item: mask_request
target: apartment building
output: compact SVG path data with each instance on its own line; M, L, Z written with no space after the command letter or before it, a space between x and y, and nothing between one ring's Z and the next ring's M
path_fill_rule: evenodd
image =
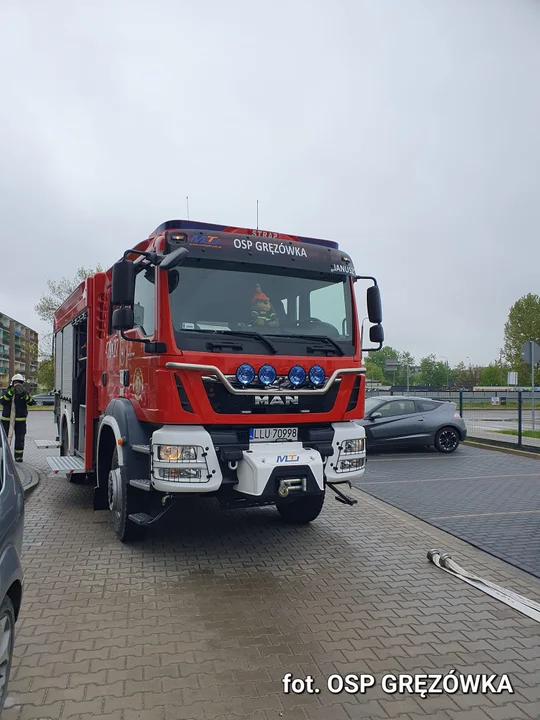
M0 312L0 388L6 388L9 384L11 377L17 373L21 373L25 378L30 392L37 392L37 353L38 333Z

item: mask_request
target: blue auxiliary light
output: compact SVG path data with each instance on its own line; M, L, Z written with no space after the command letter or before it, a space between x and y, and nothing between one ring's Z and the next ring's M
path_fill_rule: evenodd
M323 384L326 378L325 374L325 370L319 365L314 365L309 371L308 376L311 383L315 386L319 386Z
M255 370L251 365L247 364L243 364L238 367L236 374L236 378L240 384L246 386L253 382L255 378Z
M288 374L289 380L293 386L298 387L304 383L306 379L306 371L301 366L297 365L291 368Z
M276 370L270 365L267 364L262 366L259 370L258 374L258 378L261 383L266 386L272 385L275 381L277 376Z

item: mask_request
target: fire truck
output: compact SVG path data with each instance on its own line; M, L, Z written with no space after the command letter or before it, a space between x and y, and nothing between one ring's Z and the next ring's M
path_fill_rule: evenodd
M365 433L354 420L363 417L365 384L362 350L380 350L384 340L381 297L375 277L357 275L351 257L333 241L184 220L165 221L144 240L126 250L111 269L87 277L57 311L54 320L55 396L54 414L59 455L47 458L52 473L93 484L95 510L109 510L114 531L122 543L139 539L173 507L194 495L216 498L226 508L273 505L286 523L310 523L320 514L328 489L342 502L351 506L356 501L339 488L362 477L366 463ZM360 324L355 289L359 280L367 282L361 298L366 302L371 348L362 348L364 321ZM37 440L39 447L49 447L52 442Z

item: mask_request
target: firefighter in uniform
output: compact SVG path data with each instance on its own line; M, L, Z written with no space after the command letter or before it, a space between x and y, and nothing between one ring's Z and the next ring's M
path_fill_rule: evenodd
M1 419L3 427L7 437L9 437L10 423L14 415L15 455L15 459L18 463L23 461L24 448L27 425L28 406L36 404L34 400L26 390L24 383L24 376L17 374L12 377L11 383L8 389L4 391L0 399L2 406L2 414Z

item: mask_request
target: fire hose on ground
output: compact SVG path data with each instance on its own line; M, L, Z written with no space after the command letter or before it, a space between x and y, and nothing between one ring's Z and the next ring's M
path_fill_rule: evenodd
M458 578L511 607L535 621L540 622L540 603L534 601L505 588L483 579L466 571L453 560L449 554L441 554L436 548L428 551L427 556L429 560L442 570Z

